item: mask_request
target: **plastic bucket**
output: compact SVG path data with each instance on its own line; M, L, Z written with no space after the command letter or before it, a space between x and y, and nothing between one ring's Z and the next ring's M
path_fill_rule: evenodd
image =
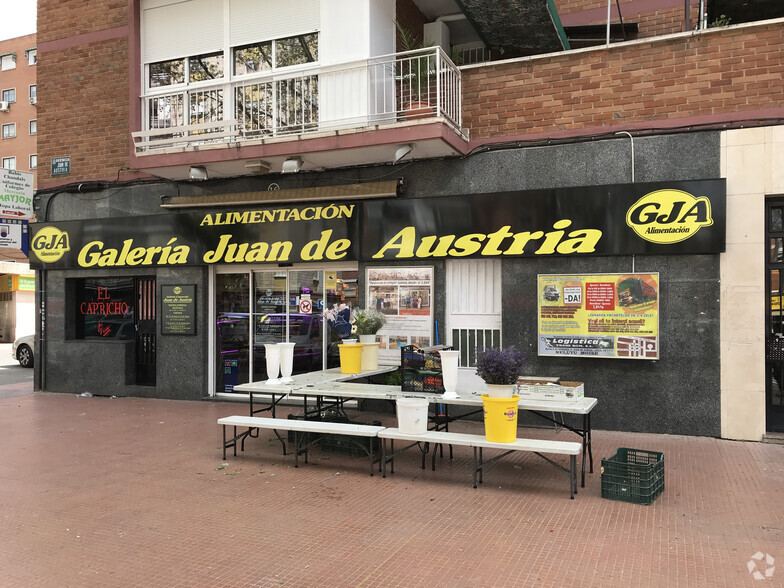
M512 398L492 398L487 395L482 395L484 412L485 434L487 440L492 442L509 443L516 441L518 409L519 396L513 394Z
M420 398L399 398L396 401L398 424L399 431L404 434L421 434L427 432L428 410L428 400Z
M346 374L357 374L361 372L361 367L362 345L357 343L348 345L342 344L338 345L340 356L340 361L341 373Z

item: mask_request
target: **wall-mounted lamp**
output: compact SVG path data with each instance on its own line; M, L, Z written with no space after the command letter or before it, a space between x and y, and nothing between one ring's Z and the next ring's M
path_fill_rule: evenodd
M297 156L288 158L283 162L281 172L284 173L294 173L300 171L303 161L301 157Z
M208 175L206 167L202 166L190 166L189 176L191 180L208 180Z
M401 146L396 150L393 161L393 165L397 163L403 158L411 152L413 148L413 144L407 144Z
M257 174L265 174L269 172L270 168L270 163L266 161L262 160L258 160L254 161L248 161L245 165L246 170L250 173Z

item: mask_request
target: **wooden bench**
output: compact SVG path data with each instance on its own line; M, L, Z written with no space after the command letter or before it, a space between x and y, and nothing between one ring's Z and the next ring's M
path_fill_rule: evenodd
M305 454L305 463L307 463L308 447L318 439L309 439L307 434L330 434L376 438L386 427L369 425L308 420L297 420L277 418L256 417L241 415L220 418L217 422L222 425L223 435L223 459L226 460L226 449L232 446L236 457L238 440L243 440L251 429L258 429L285 430L294 432L295 462L295 467L298 467L298 458L301 452ZM368 447L349 439L366 452L370 459L370 474L373 475L374 456L371 442ZM226 427L233 427L233 436L227 439ZM237 427L247 427L248 431L237 433Z
M402 433L396 428L387 428L377 433L382 442L382 476L386 478L386 465L390 462L390 471L394 474L394 457L404 451L420 443L460 445L474 448L474 457L473 486L477 489L477 484L482 482L482 475L484 468L499 459L516 451L525 451L534 453L568 475L570 483L570 493L572 500L577 490L577 476L576 457L581 453L582 443L533 439L518 439L510 443L490 442L482 435L437 431L430 431L414 435ZM570 469L566 468L542 454L570 455ZM484 462L482 452L484 448L503 450L505 452ZM394 440L413 442L395 453ZM386 450L386 439L390 440L390 455Z

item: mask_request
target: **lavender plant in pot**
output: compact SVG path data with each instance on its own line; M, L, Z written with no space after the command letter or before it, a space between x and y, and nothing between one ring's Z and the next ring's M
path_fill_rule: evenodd
M488 390L488 395L492 398L511 398L514 392L517 379L522 370L524 362L523 354L513 346L509 346L503 349L491 348L483 348L478 352L476 364L477 373L486 383Z

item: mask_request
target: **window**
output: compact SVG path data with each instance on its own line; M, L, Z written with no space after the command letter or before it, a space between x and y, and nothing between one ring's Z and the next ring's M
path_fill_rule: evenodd
M26 56L28 61L28 65L32 66L37 64L37 49L33 48L34 49L28 49L26 52Z
M30 121L29 122L29 134L32 135L36 135L37 133L37 120L32 120Z
M30 104L34 104L33 105L37 103L37 85L30 85L29 88L29 96Z
M38 168L37 167L37 154L31 154L29 157L29 169L33 170Z
M16 135L16 127L15 123L11 123L7 124L2 124L2 139L14 138Z
M16 168L16 158L14 157L6 157L2 158L2 167L5 169L15 170Z
M2 91L2 100L11 103L17 102L16 101L15 89L6 89Z
M155 88L184 83L184 71L185 59L179 59L149 64L149 88Z
M189 79L190 83L223 78L224 69L224 58L223 53L214 53L214 54L195 56L188 59L189 63Z
M0 70L4 71L14 69L16 68L16 53L8 53L0 56Z
M126 340L133 339L135 334L134 323L134 314L135 294L133 278L122 277L120 278L87 278L75 280L75 337L79 339L110 340Z
M241 75L264 72L269 70L314 62L318 60L318 33L313 33L247 45L234 49L234 75Z

